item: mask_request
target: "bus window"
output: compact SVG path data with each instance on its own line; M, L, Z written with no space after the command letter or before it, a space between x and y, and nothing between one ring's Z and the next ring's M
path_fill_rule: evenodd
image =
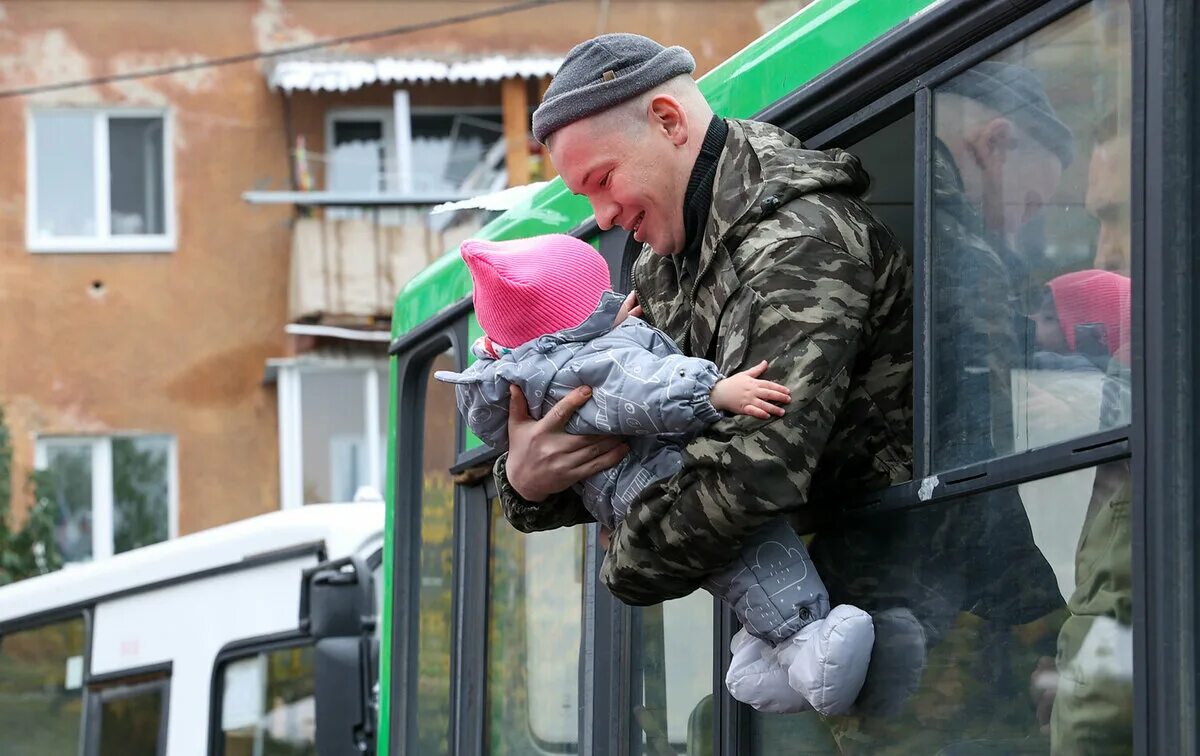
M427 377L423 426L423 486L421 503L419 625L416 696L418 753L432 755L449 753L451 656L453 603L454 486L448 471L455 461L457 411L454 386L433 379L434 371L458 369L453 350L448 350L432 360Z
M1129 421L1118 396L1106 406L1104 391L1128 393L1130 354L1130 56L1128 4L1113 0L1089 4L933 89L932 188L932 458L935 470L951 468L1080 437Z
M35 628L0 634L0 730L4 752L21 755L66 754L78 752L82 719L82 687L84 667L85 624L82 616Z
M165 752L166 742L167 705L169 678L163 677L146 682L114 684L89 692L89 745L85 752L86 756L159 756Z
M227 663L222 670L221 727L222 741L218 756L253 756L273 754L292 756L316 756L314 652L311 645L268 651Z
M866 202L897 238L905 250L911 254L913 249L914 233L913 195L914 189L914 116L911 112L864 138L843 147L859 159L871 178L870 187L865 197Z
M586 529L581 526L523 535L505 522L498 500L493 500L489 553L487 639L486 752L495 756L513 756L535 753L577 753L579 749L579 657L581 638L583 539Z
M894 715L836 721L834 731L844 748L852 744L865 753L876 753L886 744L894 744L896 753L1115 754L1132 754L1133 684L1130 531L1131 491L1126 460L1024 483L1015 487L1032 524L1036 552L1053 570L1052 592L1060 609L1018 623L1004 616L1020 603L1042 595L1047 586L1031 585L1022 593L1000 597L982 592L945 625L922 611L930 641L919 688ZM993 563L986 551L952 565L962 554L951 549L943 557L941 576L921 572L938 566L936 560L920 560L907 569L911 580L922 578L927 587L945 587L938 577L957 572L969 580L980 572L1002 573L1012 565ZM899 512L881 522L902 537L912 534L921 521ZM980 516L975 500L947 504L964 509L964 517Z
M635 620L640 626L642 644L640 648L641 700L632 707L631 722L635 730L640 730L641 749L637 753L653 756L670 753L680 756L697 756L710 752L714 736L713 693L714 599L706 591L697 591L689 596L637 610Z

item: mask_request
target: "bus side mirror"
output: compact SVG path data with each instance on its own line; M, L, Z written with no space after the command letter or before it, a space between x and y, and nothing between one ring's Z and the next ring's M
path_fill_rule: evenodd
M316 751L324 756L356 756L373 751L376 725L373 686L376 654L374 593L371 584L371 573L363 562L354 556L319 564L303 572L300 602L300 629L313 637L315 666Z

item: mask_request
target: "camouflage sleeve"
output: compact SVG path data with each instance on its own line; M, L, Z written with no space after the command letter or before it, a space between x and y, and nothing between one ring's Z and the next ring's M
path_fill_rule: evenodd
M770 518L803 507L814 469L847 393L850 370L860 347L875 278L870 265L844 249L812 236L778 241L764 252L774 261L768 269L744 282L726 305L718 338L718 364L727 375L766 359L770 366L764 378L788 385L793 397L783 417L763 421L743 416L720 421L685 447L683 467L674 477L651 486L613 533L600 576L615 596L632 605L647 605L689 594L709 575L732 561L748 537Z
M539 502L528 502L509 483L506 472L507 452L496 460L493 471L502 510L507 521L516 529L525 533L548 530L596 521L585 508L578 493L570 488Z

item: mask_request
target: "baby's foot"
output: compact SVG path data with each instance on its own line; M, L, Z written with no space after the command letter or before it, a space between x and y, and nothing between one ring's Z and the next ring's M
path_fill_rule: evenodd
M759 711L770 713L796 713L813 709L805 698L789 685L787 669L781 665L773 648L767 642L752 636L743 628L734 637L731 643L733 657L726 675L726 686L735 699L751 706Z
M870 615L851 605L841 605L831 610L828 616L804 627L776 649L781 665L787 669L789 686L805 698L819 713L826 715L849 714L864 682L871 658L874 630Z

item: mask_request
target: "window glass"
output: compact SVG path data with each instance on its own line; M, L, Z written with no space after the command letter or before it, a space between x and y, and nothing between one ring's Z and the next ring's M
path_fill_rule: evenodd
M416 192L459 191L467 184L475 185L474 174L489 175L490 166L483 160L489 149L499 141L502 135L502 122L499 114L440 114L414 113L411 117L412 151L413 163L412 171L413 187Z
M312 371L301 373L301 392L303 492L305 504L352 500L357 487L368 483L365 430L364 377L362 371Z
M453 558L454 486L448 471L456 457L456 399L453 385L439 382L433 378L433 371L457 369L457 363L451 350L436 357L430 368L426 386L423 435L423 488L421 508L418 659L417 664L417 752L423 754L448 754L449 745Z
M109 168L110 176L111 234L117 235L165 234L164 191L164 146L163 142L164 122L161 117L115 117L109 119Z
M636 610L636 620L641 633L640 654L635 662L640 672L641 694L631 713L631 722L641 746L639 753L651 756L667 753L690 756L711 753L715 725L713 691L714 619L714 599L706 591L697 591L687 597Z
M898 239L906 252L913 250L914 223L913 196L915 183L914 160L914 115L909 113L894 122L855 142L847 144L844 148L859 159L870 176L870 187L865 197L866 202Z
M528 753L577 753L579 744L579 654L580 650L584 527L523 534L506 523L497 500L493 501L489 552L486 744L492 756L515 756Z
M170 440L165 438L145 437L112 439L113 489L113 526L114 554L166 540L169 532L169 490Z
M55 237L72 236L92 236L98 233L95 204L94 147L94 115L89 112L67 113L37 113L33 118L37 151L35 158L37 198L36 230L38 235Z
M1102 420L1103 390L1128 391L1130 355L1130 87L1129 8L1125 0L1107 0L1087 5L934 89L932 248L932 458L935 469L946 469L1090 434L1105 426L1129 422L1111 406Z
M813 543L814 557L836 603L853 603L873 613L876 637L867 684L859 700L864 716L831 720L831 730L843 749L861 753L1132 754L1131 491L1128 460L1062 474L963 500L855 520L837 530L818 534ZM812 726L811 718L760 724L757 753L774 753ZM856 563L842 572L830 565L830 554ZM1006 519L991 516L998 508Z
M389 147L386 142L384 122L377 118L356 119L352 120L340 118L334 122L328 169L328 190L340 192L381 192L387 189L387 158Z
M168 683L164 681L123 688L105 690L99 693L98 735L99 747L96 752L97 756L158 756L160 743L165 746L165 733L161 731L165 723L164 712L165 697Z
M275 650L231 662L224 667L221 709L221 723L225 756L316 756L315 717L314 653L311 646Z
M56 545L63 562L85 561L92 557L93 490L92 442L47 441L46 456L48 475L43 478L50 483L45 489L52 497L55 516Z
M75 618L61 622L0 635L0 731L3 735L3 752L12 756L42 756L46 754L69 754L78 753L82 719L82 690L85 632L84 619Z
M45 465L37 474L37 493L50 501L55 520L55 547L64 563L84 561L163 541L169 537L172 501L172 479L171 462L173 438L166 436L129 436L125 437L78 439L49 437L38 440L39 452L44 455ZM94 523L100 523L101 532L93 534Z

